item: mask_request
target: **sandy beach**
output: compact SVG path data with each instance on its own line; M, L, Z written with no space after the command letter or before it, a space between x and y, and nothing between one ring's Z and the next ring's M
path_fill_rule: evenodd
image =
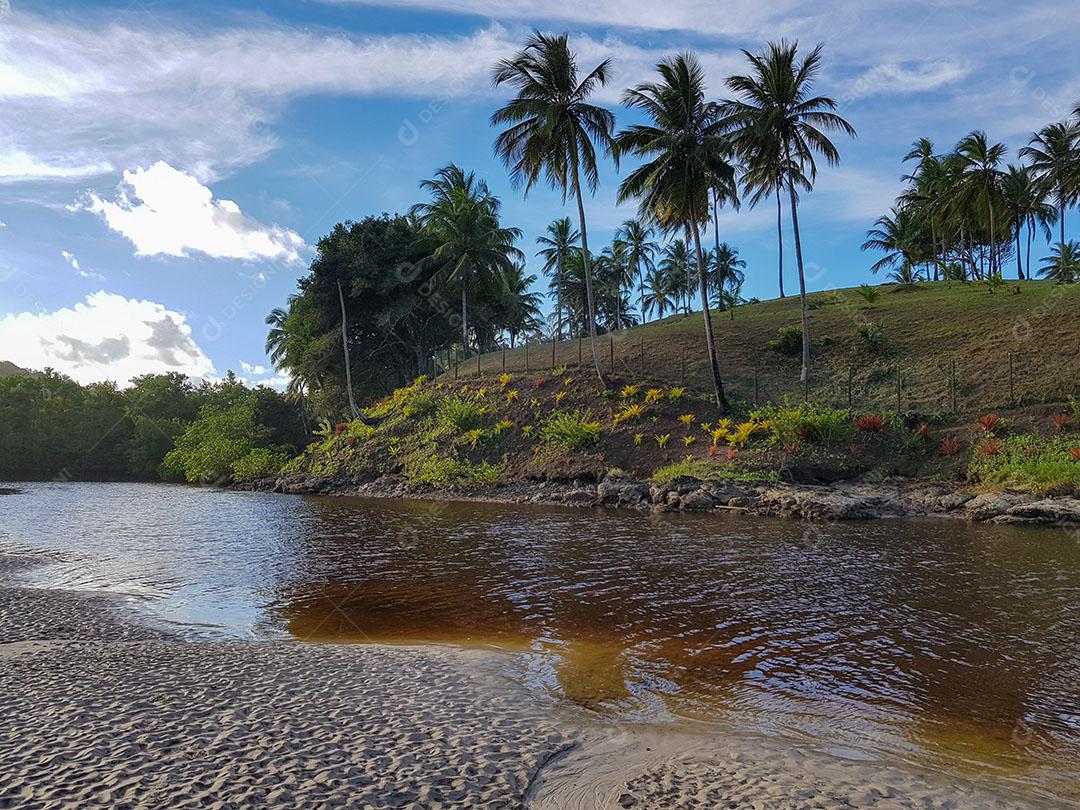
M0 691L5 697L0 723L0 807L423 807L672 808L1029 807L1053 805L997 793L938 774L832 755L805 746L703 727L617 724L578 708L544 701L506 676L509 653L430 647L314 644L284 641L189 641L145 624L130 605L116 598L22 587L17 577L37 560L30 556L0 556Z

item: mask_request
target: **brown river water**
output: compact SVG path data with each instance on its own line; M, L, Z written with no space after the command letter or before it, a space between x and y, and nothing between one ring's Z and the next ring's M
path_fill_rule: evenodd
M731 515L650 515L628 512L468 503L407 502L234 493L158 484L24 484L25 494L0 498L0 551L43 549L62 553L60 561L28 573L34 585L124 593L155 619L196 637L290 637L309 642L448 643L519 651L507 671L542 696L626 720L687 718L808 741L844 756L899 759L970 775L986 774L1058 799L1080 799L1074 776L1080 769L1080 535L1062 531L980 526L940 519L820 525Z

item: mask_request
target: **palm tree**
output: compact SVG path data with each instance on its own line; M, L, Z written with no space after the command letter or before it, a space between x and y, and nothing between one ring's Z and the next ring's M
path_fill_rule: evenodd
M815 154L824 157L829 165L839 164L839 152L825 133L838 131L854 137L855 129L835 112L836 102L827 96L811 96L810 91L820 67L822 45L818 46L801 61L797 61L797 43L770 43L765 52L756 55L744 50L751 67L750 74L730 77L726 85L740 98L724 103L724 110L740 153L761 188L772 172L773 182L786 186L789 198L799 279L802 320L802 362L801 379L808 387L810 370L810 338L801 237L798 221L798 188L811 189L817 173Z
M1047 126L1032 135L1028 145L1022 148L1019 153L1022 159L1029 159L1031 168L1049 196L1053 196L1057 204L1060 233L1059 245L1065 245L1065 209L1075 203L1080 193L1080 125L1068 123L1055 123Z
M877 250L885 252L885 256L871 266L871 272L877 274L881 269L889 268L893 271L891 277L898 279L898 283L914 283L919 274L914 270L921 257L918 241L919 237L915 220L907 208L894 206L889 213L876 220L875 227L867 232L867 240L861 245L862 250Z
M648 272L644 280L643 309L643 318L655 311L658 319L662 319L668 307L675 308L676 293L674 291L673 279L661 268L654 268Z
M654 269L654 257L658 249L657 244L651 240L653 232L652 228L637 219L629 219L624 222L616 232L615 237L626 244L629 252L627 269L629 274L638 279L639 295L639 300L643 320L645 316L644 307L644 281L645 275Z
M562 317L563 311L562 296L564 269L571 256L578 251L579 233L573 229L569 217L563 217L552 222L547 228L547 235L538 237L536 241L543 248L536 254L544 258L543 272L553 277L556 300L556 340L562 340Z
M1080 242L1074 241L1055 245L1051 255L1042 259L1044 265L1039 271L1039 275L1049 279L1058 284L1070 284L1080 281Z
M711 268L710 279L710 285L714 290L719 309L726 309L724 293L730 288L741 287L745 279L743 270L746 266L746 262L739 258L739 250L725 243L720 243L709 257L709 264Z
M900 200L901 206L917 221L929 226L931 245L930 255L933 262L932 280L938 280L944 261L944 237L942 241L942 253L938 254L938 238L943 200L941 196L942 182L945 175L942 159L934 154L934 144L927 138L920 138L913 144L911 149L903 158L904 163L915 159L917 163L913 172L902 179L912 182L912 187L902 194Z
M611 153L614 117L611 112L588 101L593 92L607 82L611 61L606 59L580 79L575 55L569 48L567 35L551 36L536 32L527 40L523 49L510 59L501 60L493 70L494 85L508 84L517 89L516 96L491 116L491 123L496 126L509 125L496 139L495 151L508 167L513 181L524 186L525 195L543 173L551 186L561 191L565 202L568 192L576 197L587 298L587 316L593 360L597 375L602 378L603 373L596 341L596 327L583 192L583 184L594 194L599 184L595 144L606 153Z
M707 273L701 242L701 226L709 220L710 193L721 177L733 184L734 169L729 161L731 146L723 131L719 104L705 100L704 73L696 58L690 54L681 54L656 65L661 81L641 84L624 92L624 103L644 112L651 123L630 126L619 133L616 140L616 154L632 154L646 161L627 176L619 188L619 201L637 197L641 216L657 223L666 230L686 230L692 238L698 273L698 285L716 405L720 413L728 413L729 405L723 388L713 331L707 286Z
M542 323L542 314L540 306L542 295L530 290L537 281L537 277L531 274L526 275L524 266L515 263L502 277L502 292L499 303L499 322L509 335L510 348L514 347L518 335L539 331Z
M604 249L603 254L607 267L607 280L612 289L616 306L615 313L615 329L620 331L623 327L623 288L632 288L634 278L630 270L630 250L628 244L616 237L611 246Z
M417 264L420 269L434 268L445 284L459 286L461 293L461 331L463 352L468 353L468 297L470 292L493 282L500 283L513 268L515 260L523 260L524 256L513 244L520 236L520 229L502 227L499 222L500 203L489 191L485 183L453 163L437 171L435 177L421 182L420 187L433 193L431 202L414 205L410 210L421 226L424 240L429 246L429 254Z
M1010 219L1010 225L1014 232L1015 241L1018 279L1025 279L1025 273L1023 267L1021 245L1021 233L1027 225L1028 269L1027 275L1030 275L1030 245L1035 227L1041 227L1048 241L1051 237L1050 225L1056 218L1056 212L1053 206L1046 202L1042 191L1029 167L1009 164L1001 183L1001 188L1004 205Z
M693 289L691 278L693 267L693 261L690 248L684 239L675 239L665 246L659 266L670 280L671 287L676 296L676 301L682 299L684 303L684 311L687 315L690 310L689 300Z
M997 213L1003 205L1001 190L1002 171L999 166L1007 153L1006 145L1000 143L990 144L984 131L973 131L958 144L955 152L963 169L957 200L958 205L966 205L985 211L988 220L990 241L989 262L990 274L1000 276L1001 270L997 260L999 248L996 229Z

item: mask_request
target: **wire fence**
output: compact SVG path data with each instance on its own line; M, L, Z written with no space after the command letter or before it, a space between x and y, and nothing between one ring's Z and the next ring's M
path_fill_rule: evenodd
M728 398L756 404L806 400L815 404L885 412L962 413L1061 401L1080 393L1080 347L1058 347L1046 352L1004 353L989 359L936 354L928 358L916 356L829 358L814 365L808 385L800 381L798 360L782 357L770 352L751 362L729 363L727 369L721 353L721 373ZM703 351L685 347L675 339L613 334L597 336L597 349L603 370L613 376L707 390L711 388L708 360ZM549 373L556 369L592 372L593 362L589 338L531 344L467 357L444 355L431 359L429 374L446 379L463 379L510 374Z

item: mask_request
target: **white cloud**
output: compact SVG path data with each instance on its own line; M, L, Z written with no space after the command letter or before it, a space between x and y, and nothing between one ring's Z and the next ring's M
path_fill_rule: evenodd
M225 199L215 199L211 190L191 175L160 161L147 168L125 171L116 200L107 200L92 193L79 207L102 216L108 227L129 239L135 246L137 255L156 255L183 256L198 252L217 258L299 261L307 246L303 239L294 231L274 225L267 226L243 214L235 202Z
M964 79L970 74L970 68L956 60L942 59L912 63L889 63L877 65L869 69L854 81L845 96L847 98L856 98L882 94L901 94L931 91Z
M128 299L120 295L100 291L87 296L85 302L51 312L37 313L13 313L0 318L0 345L5 359L25 368L40 369L50 367L69 375L80 383L113 380L124 386L133 376L149 373L177 372L194 377L213 374L213 364L193 339L184 315L167 309L161 304L146 300Z
M240 363L243 374L250 375L261 376L265 374L266 370L264 366L256 364L252 364L242 360Z
M0 182L14 182L35 179L66 179L86 177L103 174L111 170L111 165L105 162L87 165L53 163L44 161L21 150L0 151Z
M95 272L86 270L82 268L77 258L71 252L64 250L61 255L68 264L77 272L80 277L100 280L104 280L104 276Z
M67 251L61 251L62 256L71 266L71 267L77 271L80 271L80 265L77 258L71 253Z

